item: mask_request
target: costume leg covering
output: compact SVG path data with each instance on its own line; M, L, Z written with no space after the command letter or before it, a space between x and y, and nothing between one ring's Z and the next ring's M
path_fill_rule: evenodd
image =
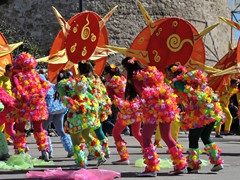
M158 165L160 161L158 158L157 149L155 146L151 145L150 147L143 148L143 152L144 164L146 164L145 170L144 173L153 172L159 171L160 169L159 165Z
M43 130L45 131L38 132L34 132L34 137L36 140L36 142L38 146L38 150L40 151L44 151L49 152L50 148L49 143L49 138L48 138L49 136L47 135L47 131Z
M102 149L105 154L105 157L110 157L110 151L107 137L99 142L101 142Z
M77 166L84 168L86 168L88 164L87 159L86 152L85 154L84 148L85 150L85 145L83 144L79 144L81 145L76 145L72 147L74 154L75 162Z
M201 150L198 148L191 148L187 150L187 155L188 153L187 157L188 167L192 169L196 170L200 169L200 166L202 162L201 161L199 158L200 153L201 155Z
M60 139L62 143L65 150L65 151L70 152L72 152L72 143L71 139L69 135L65 135L65 136L60 137Z
M218 148L216 144L217 143L213 143L205 145L205 148L204 149L206 153L209 157L210 163L214 165L223 164L224 162L220 157L221 151L222 153L221 149Z
M123 140L119 140L121 141L118 141L115 143L117 148L118 153L120 156L121 160L128 160L129 159L129 155L128 151L126 147L127 143Z
M14 146L15 154L18 154L23 153L28 151L28 148L26 142L27 142L27 138L25 137L25 133L23 132L17 131L16 135L15 136L14 138L13 136L14 142Z
M183 154L183 151L179 145L177 145L169 149L169 151L171 155L172 162L174 167L174 171L178 171L182 170L187 167L187 163L186 159Z

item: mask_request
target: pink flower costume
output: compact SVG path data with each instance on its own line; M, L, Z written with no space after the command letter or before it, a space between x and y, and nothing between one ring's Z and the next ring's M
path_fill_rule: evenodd
M223 161L220 157L221 151L213 141L211 140L210 135L214 125L218 125L223 122L225 117L218 100L218 96L213 91L207 84L207 79L204 74L201 70L196 70L188 72L184 66L175 66L171 69L177 68L176 72L178 68L182 73L174 78L172 81L173 83L173 87L184 105L185 109L182 119L183 124L182 127L185 130L189 130L189 148L187 152L188 156L187 157L189 165L187 166L192 170L196 170L200 169L201 162L199 158L201 151L196 145L199 140L191 137L199 137L198 131L203 131L200 135L205 147L204 149L209 157L210 163L215 166L219 165L220 168Z
M48 119L48 112L45 100L45 97L50 87L48 83L42 80L34 69L37 64L36 59L31 55L27 53L20 54L14 59L13 66L12 89L13 95L15 98L15 109L9 113L9 119L16 123L16 129L17 133L14 139L14 145L15 153L21 153L27 151L26 140L24 129L25 123L28 121L32 122L34 127L34 136L36 140L38 147L39 151L41 151L43 156L46 161L49 160L48 157L49 145L48 141L47 132L43 130L42 125L42 120Z
M133 83L141 98L142 98L141 107L143 111L144 117L143 121L144 123L142 134L143 142L143 156L146 167L144 172L140 174L151 173L155 173L160 169L158 165L159 162L157 153L156 152L156 147L152 145L151 141L151 137L156 127L158 123L162 138L168 146L171 157L174 167L174 173L180 172L182 170L187 166L186 160L180 147L176 145L176 143L171 136L171 122L174 121L175 116L178 115L179 111L176 101L176 96L173 92L173 89L165 84L163 74L157 70L157 68L149 65L146 69L138 70L133 72L132 82L128 83Z
M130 102L125 100L123 100L126 83L126 78L123 76L112 76L106 83L106 87L110 97L113 101L114 105L118 107L120 111L117 115L117 120L113 129L112 133L114 138L118 153L119 153L121 159L119 161L111 162L114 164L129 164L129 155L126 146L127 143L123 140L121 136L121 132L125 129L126 126L131 125L132 125L132 132L134 137L139 141L140 145L142 145L142 139L140 131L141 124L142 118L142 114L141 110L139 110L140 107L138 98L135 98L134 101Z
M7 122L7 114L13 110L14 104L14 98L7 93L4 89L0 87L0 116L2 117L0 122L0 126L1 125L5 123L5 129L8 134L12 137L15 133L15 132L13 129L14 122ZM0 159L4 159L4 156L9 156L8 153L9 152L7 142L5 137L3 133L1 131L0 134L0 155L1 153Z

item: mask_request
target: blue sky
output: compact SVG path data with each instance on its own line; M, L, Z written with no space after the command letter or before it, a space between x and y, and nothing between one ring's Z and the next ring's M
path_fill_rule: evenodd
M235 29L234 29L236 37L237 42L238 40L238 39L240 36L240 31ZM240 13L234 13L235 16L238 20L240 23ZM230 10L232 10L232 0L229 0ZM232 21L233 19L236 23L236 20L233 16Z

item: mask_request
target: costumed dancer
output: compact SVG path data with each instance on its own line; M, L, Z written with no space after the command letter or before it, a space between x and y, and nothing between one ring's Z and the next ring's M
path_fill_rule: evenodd
M48 112L46 104L45 97L50 87L48 83L41 79L35 69L34 69L37 65L36 59L28 53L23 52L16 57L13 62L13 66L12 71L13 71L12 82L12 91L15 98L15 109L9 113L9 121L13 120L15 122L15 126L16 134L14 138L14 144L15 154L25 153L28 149L26 143L27 141L24 130L26 122L32 122L34 130L34 137L38 146L38 150L41 151L42 156L45 161L49 161L49 153L48 155L49 147L49 143L47 133L42 126L42 121L48 119Z
M108 95L107 91L100 78L94 71L93 62L87 61L80 61L78 64L79 72L81 75L86 77L88 81L89 87L88 86L88 91L95 96L98 101L99 104L98 115L101 122L101 126L98 128L94 130L97 139L99 140L106 158L110 158L110 152L108 142L108 140L104 133L102 129L102 122L106 121L108 117L112 112L111 111L111 100ZM92 153L90 151L89 158L90 159Z
M7 93L4 89L0 87L0 114L1 118L0 120L0 124L4 124L5 122L5 130L10 136L14 136L15 132L13 129L14 122L8 122L7 115L9 112L13 110L14 106L14 98ZM8 146L6 139L3 133L1 131L0 134L0 160L5 160L10 157L9 153Z
M63 146L66 152L68 152L67 157L72 157L73 155L72 146L72 142L70 136L64 132L63 123L64 125L64 116L67 111L66 107L62 104L62 102L60 98L55 96L55 94L57 90L56 85L49 82L43 74L39 74L39 75L44 81L48 82L51 87L48 92L45 99L47 104L49 115L48 119L45 121L43 121L43 129L47 131L48 128L50 123L52 122L59 136ZM49 158L52 158L53 156L53 150L50 136L48 136L49 140L49 148L50 146L49 153ZM64 74L60 72L58 75L57 79L63 78Z
M85 144L80 142L80 136L82 135L86 142L88 146L88 151L92 153L97 159L97 166L103 164L106 160L103 153L101 149L100 141L98 139L94 138L90 135L90 129L96 129L100 127L101 123L98 117L98 113L99 105L97 99L90 93L88 91L89 86L87 78L85 76L81 76L74 78L70 77L64 72L64 77L60 78L58 84L58 92L61 98L63 103L68 109L67 119L65 123L67 124L66 127L67 132L70 134L72 142L75 161L77 166L81 168L86 168L87 164L87 157L85 151Z
M223 169L223 161L220 157L221 151L213 141L210 137L212 131L216 122L218 126L225 117L220 105L218 101L218 97L208 85L207 83L207 79L204 74L201 70L188 71L185 67L178 64L172 64L167 67L167 70L170 75L172 79L172 85L179 98L180 98L184 105L185 111L182 122L182 129L190 131L188 136L189 142L189 148L187 152L188 156L187 158L188 162L188 172L198 172L198 169L200 169L201 162L199 156L201 153L198 142L200 137L205 147L204 149L209 157L210 162L213 166L210 171L218 171Z
M180 130L181 124L179 117L180 116L175 116L175 119L172 123L171 130L171 134L173 138L177 143L178 141L178 134ZM162 148L164 147L160 144L161 138L162 140L159 127L157 126L155 134L155 138L154 145L158 147L158 148ZM171 81L168 76L168 74L166 71L166 77L165 75L164 82L169 86L171 86ZM177 97L176 96L177 103L178 101L178 106L180 109L181 110L180 113L184 111L184 108L179 98Z
M108 93L115 106L119 108L120 112L118 112L116 122L112 131L112 133L120 159L121 160L115 161L113 161L112 164L117 165L126 165L130 164L129 158L129 154L126 145L127 145L126 141L123 140L121 136L122 131L127 127L125 126L131 125L132 129L132 133L141 146L142 146L142 136L140 130L142 118L142 113L140 109L139 111L139 103L136 102L140 99L135 98L133 102L125 101L124 99L124 95L126 84L126 78L120 74L120 71L118 67L114 64L106 64L104 71L104 77L106 81L105 85ZM136 105L138 106L133 106Z
M12 75L12 71L11 70L12 66L11 64L7 64L5 67L5 72L0 78L0 87L1 87L11 96L12 96L11 83L11 79L10 79ZM1 124L3 125L0 125L0 131L3 132L4 130L4 134L8 143L8 145L14 144L13 143L11 139L11 136L7 134L5 129L5 124Z
M125 98L131 101L139 95L142 100L141 106L144 116L143 123L144 123L142 131L143 151L143 156L145 165L146 163L145 171L141 173L137 173L137 176L145 176L156 177L157 173L156 172L161 169L158 167L159 162L157 152L156 153L157 148L152 144L151 139L154 132L158 124L162 138L168 147L174 167L174 171L170 171L169 174L178 174L186 172L187 163L185 158L183 155L183 150L177 144L174 140L171 135L171 122L174 121L176 115L179 115L179 109L177 105L175 96L172 89L163 82L164 78L162 73L158 71L156 67L150 66L147 67L137 60L128 57L122 60L124 74L127 78L127 83L125 93Z
M220 91L217 92L218 96L219 94L220 104L221 106L224 113L225 113L226 119L224 125L224 129L225 135L233 135L230 131L231 126L232 122L232 118L233 119L228 106L230 102L230 98L235 94L238 92L237 85L238 87L237 79L231 79L230 81L230 85L223 85ZM221 128L221 124L217 126L216 125L215 130L216 134L215 137L218 138L222 138L222 136L220 134Z

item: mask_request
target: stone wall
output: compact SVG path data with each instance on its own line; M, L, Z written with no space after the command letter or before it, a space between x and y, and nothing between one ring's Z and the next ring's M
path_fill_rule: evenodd
M94 11L102 17L116 5L120 5L117 10L106 24L109 34L110 45L129 47L131 43L138 34L146 25L144 20L135 0L79 0L80 1L72 0L61 1L59 0L5 0L5 3L0 5L0 13L1 21L3 20L9 23L9 25L18 29L18 33L12 35L16 37L16 38L20 36L31 36L40 46L45 53L47 55L52 43L60 28L52 10L51 6L56 7L63 17L67 20L79 11L79 3L82 1L84 10L89 10ZM230 11L228 3L228 0L155 0L140 0L154 21L155 20L168 16L178 16L188 20L200 31L209 26L219 21L218 16L223 16L230 19ZM214 64L228 51L228 42L231 36L231 27L224 23L222 23L203 39L206 47L207 64ZM110 61L114 61L123 57L124 56L119 54L110 57ZM234 37L234 45L236 45L235 36Z

